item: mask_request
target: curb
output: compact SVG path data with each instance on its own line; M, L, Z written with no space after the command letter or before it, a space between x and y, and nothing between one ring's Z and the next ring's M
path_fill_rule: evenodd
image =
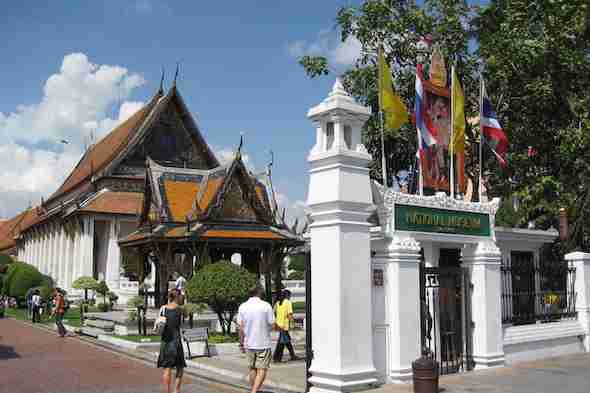
M212 366L206 365L186 359L187 367L184 373L196 379L200 379L212 383L227 386L239 389L250 389L248 382L248 377L246 373L240 373ZM128 350L106 342L85 336L76 335L77 339L90 345L122 355L150 366L154 366L154 359L157 359L157 354L144 351L140 349L135 351ZM267 378L263 386L267 389L272 389L278 393L300 393L303 391L295 386L277 382ZM31 327L41 329L50 332L54 332L56 328L40 324L33 324L27 321L19 320L12 317L6 317ZM74 332L74 330L69 331Z

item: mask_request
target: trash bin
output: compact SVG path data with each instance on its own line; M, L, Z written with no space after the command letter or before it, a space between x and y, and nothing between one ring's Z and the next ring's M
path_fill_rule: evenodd
M422 357L413 362L412 361L413 379L413 388L415 393L438 393L439 381L439 375L438 364L432 359L423 355Z

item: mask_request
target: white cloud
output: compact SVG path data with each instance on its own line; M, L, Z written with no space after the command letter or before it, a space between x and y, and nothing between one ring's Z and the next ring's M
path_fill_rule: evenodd
M276 201L279 207L280 214L282 214L283 208L285 209L285 219L286 223L290 226L294 225L296 219L298 221L298 229L301 230L306 222L306 215L310 212L304 201L296 199L297 200L292 200L288 195L279 191L276 191L275 194Z
M89 142L91 133L98 139L141 107L142 103L125 101L135 89L146 82L139 74L129 72L126 68L119 66L93 64L84 53L74 53L65 56L59 71L48 78L43 87L43 96L39 103L17 106L13 112L7 113L0 112L0 155L0 204L4 215L15 215L29 204L28 198L15 198L16 195L30 195L32 204L37 204L39 195L47 196L55 191L81 157L85 144ZM118 109L118 116L113 119L108 116L113 109ZM61 144L62 140L66 140L69 144Z
M348 67L354 65L356 61L360 56L362 47L361 43L355 37L349 36L343 43L339 38L335 32L328 30L321 30L318 34L316 40L310 42L303 40L295 41L287 45L287 51L289 55L297 59L305 55L319 55L326 56L329 60L330 64L340 67Z
M222 165L230 164L234 160L236 152L235 147L234 149L226 147L220 148L214 148L214 153L216 157ZM250 155L242 151L242 160L248 170L253 173L256 173L256 169L250 157Z

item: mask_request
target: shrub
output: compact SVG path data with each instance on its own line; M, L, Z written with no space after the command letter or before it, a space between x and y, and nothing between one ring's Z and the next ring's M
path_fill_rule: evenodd
M12 257L8 255L0 253L0 265L6 265L12 263L13 261Z
M104 280L101 280L94 289L96 293L102 295L103 299L103 304L107 304L107 294L108 294L110 290L108 286Z
M305 302L293 302L292 304L293 312L305 312Z
M247 299L249 289L256 284L256 276L246 270L227 261L220 261L220 262L206 265L196 273L187 285L187 292L189 300L194 303L206 303L217 314L222 330L223 334L229 334L232 322L240 304Z
M288 277L289 280L304 280L305 278L305 272L299 271L295 271L291 273L290 273Z
M80 290L84 290L84 297L86 303L88 300L88 290L95 290L98 286L98 282L94 278L86 276L82 276L75 280L72 284L72 288Z
M25 263L19 262L10 263L7 273L4 278L3 289L3 294L16 298L19 303L23 303L28 290L34 287L38 287L47 286L52 280L46 276L43 275L34 267Z
M135 309L139 307L139 306L143 306L145 302L145 300L143 296L134 296L128 300L127 305L131 308Z

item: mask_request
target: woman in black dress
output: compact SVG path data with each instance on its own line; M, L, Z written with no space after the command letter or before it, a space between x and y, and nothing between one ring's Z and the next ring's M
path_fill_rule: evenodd
M164 368L163 379L164 388L165 393L170 393L170 385L172 368L176 368L176 374L175 393L180 393L180 389L182 381L183 372L186 365L182 345L180 331L182 316L182 312L177 303L177 294L176 290L171 290L168 295L168 303L164 308L166 322L164 330L162 334L160 351L157 363L158 368Z

